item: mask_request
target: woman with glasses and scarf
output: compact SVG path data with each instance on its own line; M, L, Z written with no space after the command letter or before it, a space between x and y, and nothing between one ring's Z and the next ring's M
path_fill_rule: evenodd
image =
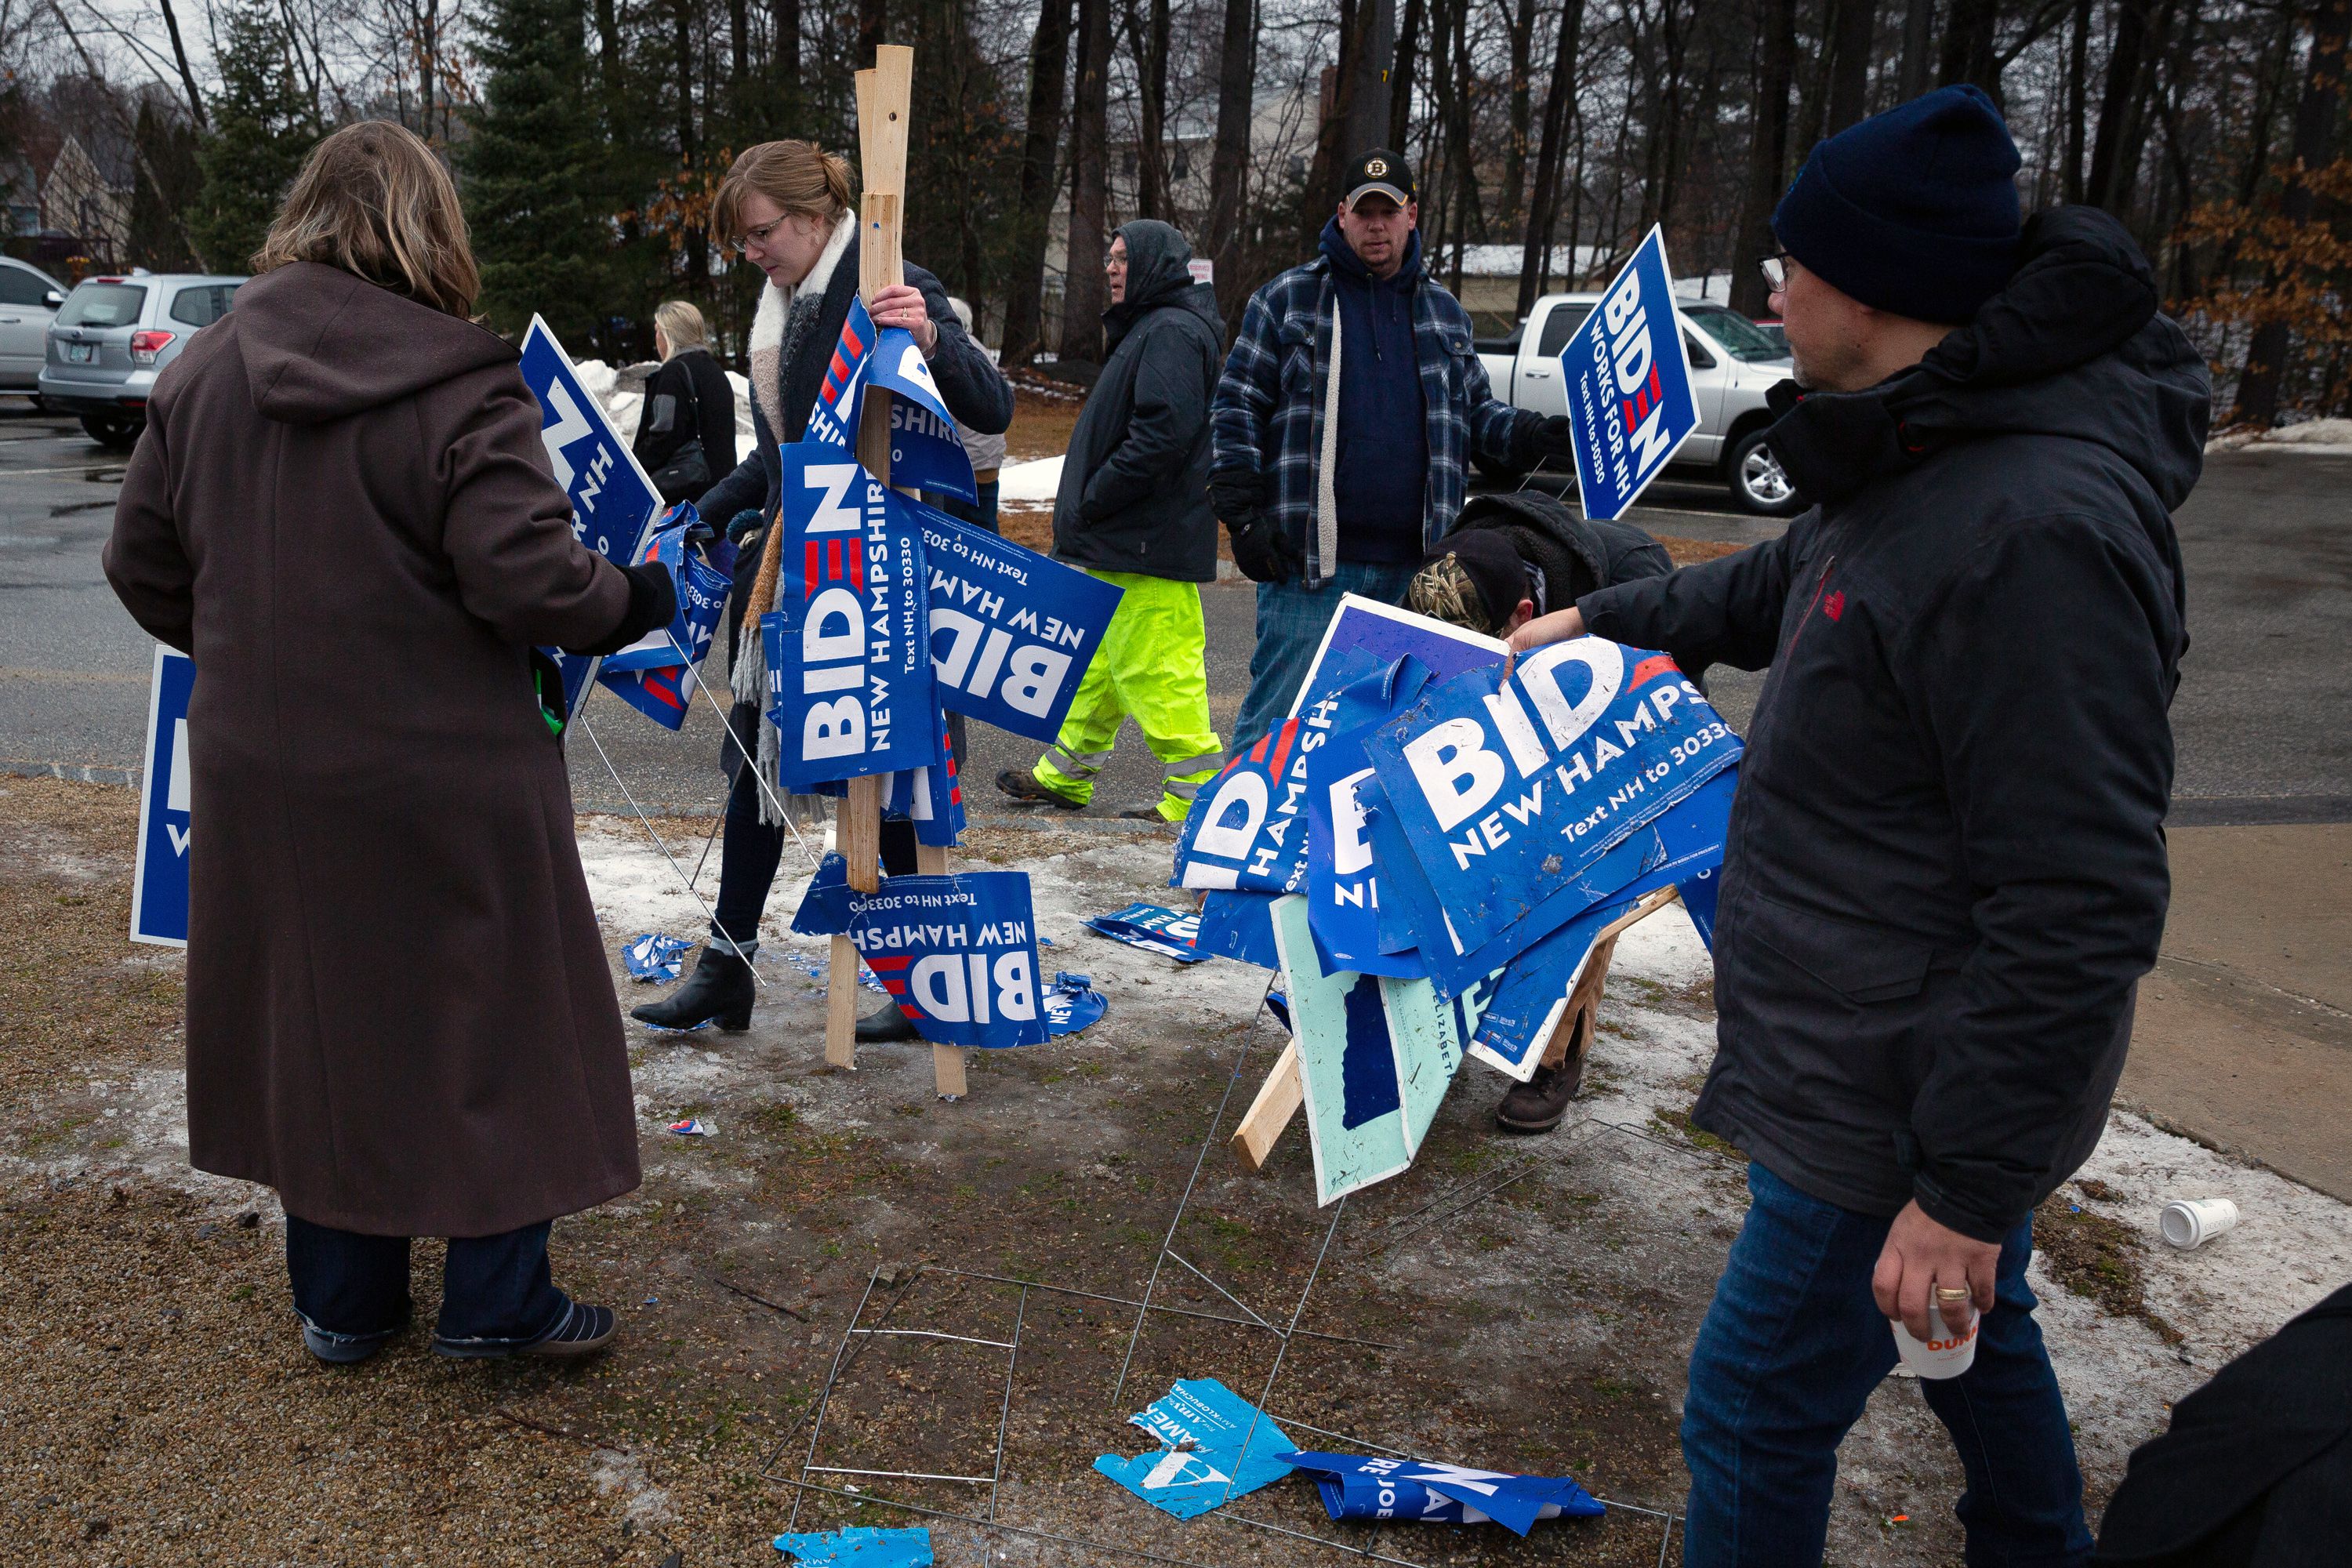
M756 433L753 452L701 499L699 510L742 544L729 612L734 704L721 761L732 782L723 832L719 893L712 928L694 973L666 998L634 1010L632 1016L661 1029L748 1029L755 989L751 969L761 916L788 836L772 782L780 737L762 717L763 660L756 627L772 603L753 604L781 497L782 445L802 440L858 284L858 228L845 162L805 141L756 144L736 159L715 195L713 230L766 277L750 339L749 371ZM960 426L990 436L1008 428L1013 411L1013 389L957 319L940 279L908 261L905 283L881 289L866 305L877 326L907 330L921 351L945 405ZM881 835L885 871L898 876L916 868L912 824L889 821ZM887 1001L858 1026L862 1040L911 1038L912 1027Z

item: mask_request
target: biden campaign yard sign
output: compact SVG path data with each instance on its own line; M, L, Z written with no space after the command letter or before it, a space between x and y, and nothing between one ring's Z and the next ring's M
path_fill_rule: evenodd
M663 507L659 493L610 422L600 404L582 385L566 353L542 320L534 316L521 351L521 373L542 407L542 437L556 480L572 500L574 537L617 566L626 566L641 558L646 533ZM549 648L562 675L566 716L576 714L593 681L599 660Z
M131 940L184 948L187 942L190 886L188 873L191 836L191 784L187 712L194 675L193 659L160 644L154 651L131 911Z
M1698 426L1699 419L1661 229L1655 226L1561 351L1568 414L1577 428L1577 464L1581 504L1588 518L1613 519L1622 515Z
M942 706L1044 743L1055 741L1082 678L1098 649L1124 591L1108 583L918 503L910 507L920 526L929 580L929 625L937 693Z

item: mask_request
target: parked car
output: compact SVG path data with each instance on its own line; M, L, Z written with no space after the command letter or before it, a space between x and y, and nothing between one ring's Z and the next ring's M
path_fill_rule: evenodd
M1777 318L1758 319L1755 325L1778 345L1784 355L1790 353L1784 324Z
M10 258L0 258L0 392L37 394L37 380L43 365L47 328L67 297L66 285L28 264Z
M1666 471L1672 477L1717 479L1727 485L1736 504L1748 512L1790 516L1803 506L1763 438L1773 417L1766 404L1766 390L1788 376L1791 364L1786 350L1747 318L1719 304L1699 301L1679 308L1700 422ZM1566 293L1544 296L1509 338L1476 342L1496 397L1549 415L1567 414L1566 382L1558 358L1576 329L1601 300L1599 293Z
M143 427L145 406L157 373L182 351L194 334L226 312L244 277L133 273L87 279L67 297L47 331L46 358L37 378L38 392L46 406L79 415L89 437L110 450L129 451Z

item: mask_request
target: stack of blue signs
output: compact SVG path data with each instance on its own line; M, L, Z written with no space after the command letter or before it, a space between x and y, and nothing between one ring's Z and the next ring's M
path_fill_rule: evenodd
M1279 971L1289 1010L1321 1203L1407 1169L1462 1061L1473 1055L1523 1082L1531 1077L1602 931L1658 889L1680 889L1702 937L1708 938L1741 742L1668 656L1588 637L1532 651L1506 676L1503 643L1352 595L1344 599L1304 680L1293 715L1204 786L1178 845L1172 885L1207 890L1197 949Z
M1139 902L1108 914L1093 917L1084 922L1087 928L1108 938L1188 963L1202 962L1207 955L1197 950L1201 916Z

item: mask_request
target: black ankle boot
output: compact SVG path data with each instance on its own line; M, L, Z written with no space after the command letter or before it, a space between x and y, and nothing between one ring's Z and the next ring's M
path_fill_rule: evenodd
M920 1037L914 1025L900 1009L896 1001L886 999L879 1007L859 1018L855 1030L855 1039L866 1043L897 1043L913 1041Z
M694 973L665 998L633 1009L631 1016L656 1028L676 1031L691 1030L714 1023L724 1032L744 1032L749 1026L756 987L748 960L705 945Z

